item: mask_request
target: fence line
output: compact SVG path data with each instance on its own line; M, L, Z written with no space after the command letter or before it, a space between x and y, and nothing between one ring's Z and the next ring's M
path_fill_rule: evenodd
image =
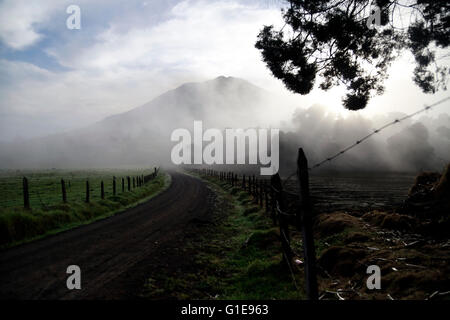
M450 96L440 100L433 104L425 107L415 112L394 120L394 121L390 122L375 130L371 133L365 136L358 140L354 143L332 156L325 159L309 168L310 171L321 166L328 162L330 162L338 157L343 154L354 148L360 144L374 135L380 132L389 127L399 123L405 120L413 117L419 114L429 110L449 100L450 100Z
M126 178L128 182L128 191L131 191L133 189L138 188L143 186L157 177L159 170L160 169L155 167L153 173L146 175L127 176ZM30 183L28 177L23 177L22 180L23 208L27 209L31 209L30 192ZM66 181L61 178L60 183L61 198L63 203L68 203L67 194ZM91 185L88 178L85 182L84 203L90 203L91 199ZM104 180L100 180L100 199L105 199L105 185ZM114 175L112 178L112 188L113 196L116 196L117 192L116 187L116 178ZM43 203L38 189L33 190L37 195L42 207L43 206L46 210L49 206ZM124 178L122 178L122 192L125 192L125 187ZM69 185L69 192L71 188L70 180L68 181ZM132 186L131 185L131 180L133 181Z
M247 181L245 173L240 180L239 175L233 172L229 172L217 171L209 169L194 169L193 171L201 175L214 178L227 183L233 188L239 188L253 197L253 202L271 216L274 225L279 227L280 238L282 254L291 274L293 280L294 286L298 289L294 273L294 267L296 264L294 261L295 256L301 256L291 247L290 224L302 233L303 241L303 257L304 257L306 292L309 300L318 300L318 295L317 280L315 260L315 250L312 226L312 207L309 192L309 185L308 166L306 157L301 147L298 152L297 164L298 168L298 177L300 189L300 193L296 195L301 203L295 214L287 213L285 203L285 195L290 194L283 190L282 182L278 173L270 177L270 187L265 180L257 179L255 175L249 176Z
M421 109L405 116L394 120L394 121L388 123L368 134L342 150L335 154L323 160L308 168L309 172L313 170L324 165L325 164L334 160L362 143L376 134L386 129L387 128L413 117L419 114L429 110L449 100L450 100L450 96L447 97ZM297 175L297 171L292 173L285 179L284 184L294 176Z

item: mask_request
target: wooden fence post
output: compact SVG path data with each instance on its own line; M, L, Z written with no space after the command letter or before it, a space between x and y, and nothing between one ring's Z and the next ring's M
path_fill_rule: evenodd
M63 203L67 203L67 198L66 191L65 182L62 178L61 180L61 185L62 193L62 197Z
M101 181L101 199L104 199L105 197L104 187L104 183L105 182Z
M264 194L265 200L264 198L265 204L265 208L267 214L269 212L269 208L268 193L267 182L268 181L264 180Z
M259 202L259 193L258 189L259 179L256 178L255 183L254 195L254 199L257 205Z
M270 193L271 211L271 217L273 221L274 225L277 225L276 214L276 204L275 193L273 188L271 184L269 187L270 189Z
M136 186L135 181L135 177L134 176L132 180L133 182L133 190Z
M131 191L131 179L128 175L127 177L127 185L128 191Z
M259 202L261 209L263 206L263 196L264 192L263 188L263 184L262 180L260 180L259 187Z
M255 175L253 175L252 180L252 188L251 193L254 197L255 195L255 189L256 191L255 187L256 189L255 179Z
M24 208L26 209L30 209L29 189L28 186L28 180L25 176L23 179L23 190L24 204Z
M303 239L303 244L305 263L306 289L309 300L318 300L318 291L316 274L315 251L312 222L312 216L311 203L309 191L309 176L307 159L302 148L299 148L298 152L297 167L297 172L300 190L300 195L301 205L296 216L298 225L301 224Z
M89 182L87 179L86 184L86 197L85 202L88 203L90 202L90 193Z
M122 193L125 192L125 182L123 177L122 180Z
M280 235L283 253L283 254L290 269L291 268L292 260L293 255L290 246L290 240L289 227L287 219L284 215L285 209L283 191L281 179L278 173L271 177L271 185L274 189L275 197L275 207L277 202L280 211L282 212L278 213L277 208L275 208L276 215L275 216L278 221L279 225Z
M246 178L244 173L242 180L242 188L245 192L246 184Z
M113 196L116 196L116 178L117 177L113 176Z

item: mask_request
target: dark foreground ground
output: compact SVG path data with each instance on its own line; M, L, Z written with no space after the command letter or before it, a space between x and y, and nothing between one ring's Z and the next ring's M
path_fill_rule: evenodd
M0 299L131 299L136 297L146 280L148 271L152 265L159 264L164 260L164 246L180 239L192 220L199 219L208 213L211 193L202 181L179 173L172 173L172 184L167 190L150 201L118 215L44 239L6 250L0 252ZM68 290L66 286L66 270L69 265L78 265L81 269L81 290ZM183 259L181 252L179 259Z
M150 201L116 216L44 239L6 250L0 251L0 299L184 299L188 298L209 299L300 299L304 298L302 267L294 276L298 282L298 290L293 290L292 280L283 263L277 231L264 209L258 207L246 192L213 179L209 182L180 173L172 173L172 185L164 192ZM414 175L343 175L337 176L311 176L311 190L318 215L314 227L318 268L320 299L446 299L450 297L448 237L436 239L432 232L416 233L421 228L427 230L425 220L394 212L395 208L403 202L414 180ZM77 265L81 268L82 290L69 291L66 286L66 270L69 265ZM368 265L379 265L382 275L382 290L370 291L366 286ZM292 244L300 254L297 258L303 260L301 253L301 236L293 230ZM286 189L292 192L296 190L296 180L286 182Z

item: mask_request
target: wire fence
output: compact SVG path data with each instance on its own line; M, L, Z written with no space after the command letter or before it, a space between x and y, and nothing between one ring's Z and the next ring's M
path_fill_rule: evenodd
M359 139L354 143L350 145L333 155L319 162L308 168L310 172L311 171L324 165L332 161L351 150L358 146L375 135L388 128L392 126L400 123L417 115L430 110L435 107L442 104L447 101L450 100L450 96L440 100L433 104L426 106L419 110L407 115L403 117L398 118L384 125L363 137ZM284 181L283 185L293 177L298 173L293 171Z
M376 134L394 125L402 122L419 114L429 110L449 100L450 100L450 96L449 96L431 105L424 107L424 108L400 118L395 119L394 121L390 122L375 130L369 134L363 137L347 147L335 154L321 161L309 168L310 171L314 169L322 166L326 163L330 162L354 148L370 138Z
M156 167L155 170L145 169L137 170L103 170L69 171L29 171L10 173L5 173L0 176L0 209L23 207L26 196L29 208L41 208L45 210L54 205L60 204L61 201L71 203L81 203L85 201L86 197L86 183L89 183L89 200L96 201L116 195L128 189L128 183L133 189L140 186L152 179L152 174L156 173Z

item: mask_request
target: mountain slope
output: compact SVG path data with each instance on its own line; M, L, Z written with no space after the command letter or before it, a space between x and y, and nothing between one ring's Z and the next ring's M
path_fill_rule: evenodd
M264 121L266 111L276 107L276 98L266 91L244 80L230 77L219 77L212 80L200 83L188 83L157 97L148 103L124 113L109 117L88 127L61 134L30 140L20 144L10 144L1 146L0 161L2 168L96 167L111 167L125 165L144 165L152 163L167 163L170 159L170 151L174 143L169 140L173 129L184 128L193 131L193 120L202 120L204 128L223 128L227 127L242 128L267 125Z

